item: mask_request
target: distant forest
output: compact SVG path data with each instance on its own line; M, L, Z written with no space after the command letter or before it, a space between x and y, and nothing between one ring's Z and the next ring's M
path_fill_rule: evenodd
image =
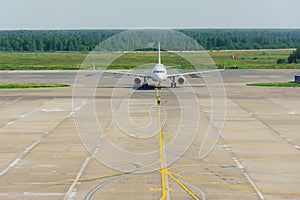
M112 36L126 30L16 30L6 31L2 30L0 33L0 51L50 52L55 51L90 51L96 47L99 43ZM181 32L189 36L198 42L205 50L232 50L255 49L273 49L296 48L300 46L300 29L182 29L177 31Z

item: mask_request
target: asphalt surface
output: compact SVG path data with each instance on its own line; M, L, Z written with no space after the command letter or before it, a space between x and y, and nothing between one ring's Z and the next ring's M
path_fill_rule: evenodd
M120 80L121 76L107 75L103 76L100 81L94 80L99 74L93 71L84 72L76 78L77 72L71 71L0 72L0 83L68 83L73 85L69 88L48 88L0 90L0 199L159 199L163 196L168 199L300 199L300 146L300 103L300 88L262 87L248 87L245 83L293 81L295 74L300 74L300 70L227 70L221 73L224 82L217 87L216 92L224 86L226 96L219 95L211 96L214 91L206 85L215 79L210 75L186 77L191 86L185 85L174 88L169 88L169 83L163 84L161 90L154 88L137 89L132 87L133 79L129 77ZM219 127L221 119L224 99L226 103L225 127ZM220 130L222 134L214 145L215 137L206 134ZM159 94L162 100L161 106L157 107L155 97ZM202 157L205 147L212 145L213 149Z

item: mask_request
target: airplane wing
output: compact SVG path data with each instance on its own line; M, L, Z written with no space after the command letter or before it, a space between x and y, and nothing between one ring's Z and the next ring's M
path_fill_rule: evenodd
M115 72L105 71L104 73L114 74L125 75L129 76L142 77L150 77L150 75L146 74L133 73L129 72Z
M225 64L223 69L212 70L202 71L189 72L183 73L171 74L167 75L168 78L173 77L182 76L189 75L198 74L202 74L214 72L221 72L225 70Z
M180 67L182 65L178 65L174 66L166 66L165 65L166 69L177 68L175 67Z

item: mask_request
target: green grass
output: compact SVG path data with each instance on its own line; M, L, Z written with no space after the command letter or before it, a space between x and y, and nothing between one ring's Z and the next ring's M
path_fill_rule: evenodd
M68 87L71 85L65 84L37 84L29 83L26 83L22 84L0 84L0 89L12 89L29 88L42 88L59 87Z
M14 52L0 52L0 70L79 70L82 63L88 54L87 52L40 52L36 53ZM232 68L236 66L240 69L300 69L300 64L277 64L277 60L280 58L286 59L293 50L252 50L248 51L212 51L208 53L214 61L218 67L222 67L225 62L226 62L228 68ZM151 63L157 63L157 52L130 52L122 55L111 64L107 69L132 69L138 66ZM178 69L189 69L193 68L189 62L176 54L169 52L162 52L162 63L169 66L179 66ZM229 58L233 54L237 55L235 59ZM92 69L92 64L88 64L87 69ZM207 61L207 58L202 59Z
M81 64L86 57L87 53L67 52L59 52L47 53L43 52L37 53L13 52L0 52L0 70L75 70L79 69Z
M300 64L277 64L277 61L280 57L285 59L291 54L292 50L248 50L243 51L214 51L208 52L212 59L219 68L222 68L225 62L228 68L234 68L235 65L239 69L300 69ZM109 69L131 69L142 64L147 63L157 63L157 52L131 52L121 56L115 61L110 65ZM188 61L178 55L184 55L184 53L177 54L168 52L162 52L162 63L168 66L180 66L176 68L183 69L193 69L193 67ZM200 53L196 53L192 57L196 58L198 57L202 59L201 61L203 65L208 64L210 60L207 56L207 54ZM231 59L232 54L236 55L236 59ZM190 52L188 55L192 55Z
M252 50L246 51L248 50L242 51L215 51L209 52L209 53L217 65L220 65L226 62L228 68L232 68L236 66L240 69L300 69L300 64L277 64L277 60L280 58L286 59L292 52L293 51L288 49L286 50ZM235 60L230 58L232 54L233 54L237 55L236 56Z
M109 66L108 69L133 69L137 67L142 65L151 63L156 64L158 61L158 57L157 52L131 52L122 55ZM161 59L163 64L169 66L179 66L176 68L185 69L193 69L193 66L187 61L183 58L179 56L174 53L166 52L162 52L161 55Z
M247 84L247 86L258 86L273 87L300 87L300 83L296 82L272 82L270 83L261 83Z

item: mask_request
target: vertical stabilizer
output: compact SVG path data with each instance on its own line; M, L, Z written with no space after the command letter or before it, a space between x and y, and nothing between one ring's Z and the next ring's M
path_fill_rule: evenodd
M161 57L160 46L160 42L158 45L158 64L161 64Z

